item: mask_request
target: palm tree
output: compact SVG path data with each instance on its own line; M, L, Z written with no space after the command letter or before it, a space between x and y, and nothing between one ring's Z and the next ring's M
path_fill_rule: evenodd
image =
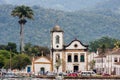
M31 19L33 19L33 14L34 16L33 11L30 7L22 5L23 6L18 6L13 9L15 10L12 10L11 14L13 17L17 17L15 16L19 17L19 21L18 22L20 25L20 53L24 52L24 39L23 41L24 37L23 34L24 28L23 27L26 22L27 22L26 19L26 18Z

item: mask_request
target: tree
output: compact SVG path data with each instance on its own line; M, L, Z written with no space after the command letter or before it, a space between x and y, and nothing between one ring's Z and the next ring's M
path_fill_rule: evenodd
M18 6L14 8L14 9L11 13L11 15L15 17L15 16L19 17L19 21L18 21L20 25L20 53L24 52L24 41L23 38L24 40L23 35L23 27L26 22L27 22L26 19L26 18L31 19L33 19L33 14L34 16L33 11L30 7L22 5L23 6Z
M91 60L89 63L90 69L93 70L95 65L95 60Z
M116 41L114 44L115 47L113 48L116 49L120 48L120 41Z
M3 67L8 69L9 67L10 69L10 56L12 56L13 58L14 54L14 53L9 52L11 51L4 50L0 50L0 67L2 68Z
M17 48L16 43L8 42L8 45L6 46L6 50L10 51L14 53L17 53Z
M19 54L15 56L14 56L12 60L12 63L13 67L11 68L15 69L19 69L20 70L26 67L26 66L31 64L31 61L29 56L25 54Z
M49 56L50 55L50 51L48 47L39 46L37 45L33 45L30 43L26 43L24 49L25 47L25 53L29 55L30 56L41 56L43 51L43 55L45 56Z
M115 45L114 45L116 41L120 41L119 40L108 37L103 37L94 41L90 42L89 47L89 51L93 51L96 52L98 48L101 48L103 52L104 50L104 48L109 49L113 49Z
M57 72L57 74L60 66L61 66L62 62L60 61L62 61L59 57L56 61L55 68L56 66Z
M0 56L0 67L1 69L4 65L4 58L1 54Z

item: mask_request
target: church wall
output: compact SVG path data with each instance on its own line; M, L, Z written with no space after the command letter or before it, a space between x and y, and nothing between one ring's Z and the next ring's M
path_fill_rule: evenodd
M65 48L68 49L86 49L86 47L85 47L82 45L81 45L79 41L75 41L69 46Z
M66 71L70 71L74 72L74 66L78 66L79 68L78 72L79 71L83 71L87 70L86 67L87 63L86 65L86 52L67 52L65 53L66 57L65 61L66 63ZM78 62L74 62L74 55L78 55ZM84 62L80 62L80 55L84 55ZM68 62L68 55L71 55L72 59L72 61L70 62Z
M58 54L60 57L61 60L62 60L62 52L58 52L56 51L56 52L53 52L53 70L54 72L57 72L57 70L55 66L56 63L56 58ZM58 72L62 72L62 63L61 66L59 68ZM62 62L62 61L61 62Z
M41 73L40 72L40 70L43 66L45 69L45 73L47 71L51 71L51 64L34 64L34 70L35 74Z

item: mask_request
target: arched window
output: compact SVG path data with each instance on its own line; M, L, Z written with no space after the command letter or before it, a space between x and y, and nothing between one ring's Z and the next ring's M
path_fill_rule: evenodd
M84 62L85 60L84 59L84 55L80 55L80 62Z
M68 55L68 62L72 62L71 55Z
M114 60L114 62L118 62L117 57L115 57Z
M56 39L56 44L59 44L59 38L60 38L57 34Z
M78 62L78 55L74 55L74 62Z

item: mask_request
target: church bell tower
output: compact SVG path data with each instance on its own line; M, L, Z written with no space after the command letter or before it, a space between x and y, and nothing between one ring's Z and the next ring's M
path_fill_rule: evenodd
M52 49L57 50L63 49L63 31L57 24L51 31L51 45Z
M60 26L57 25L54 27L53 28L51 31L51 56L53 63L53 71L57 71L55 66L57 62L57 59L61 59L62 61L63 51L63 31L60 27ZM59 68L60 73L62 70L62 64Z

